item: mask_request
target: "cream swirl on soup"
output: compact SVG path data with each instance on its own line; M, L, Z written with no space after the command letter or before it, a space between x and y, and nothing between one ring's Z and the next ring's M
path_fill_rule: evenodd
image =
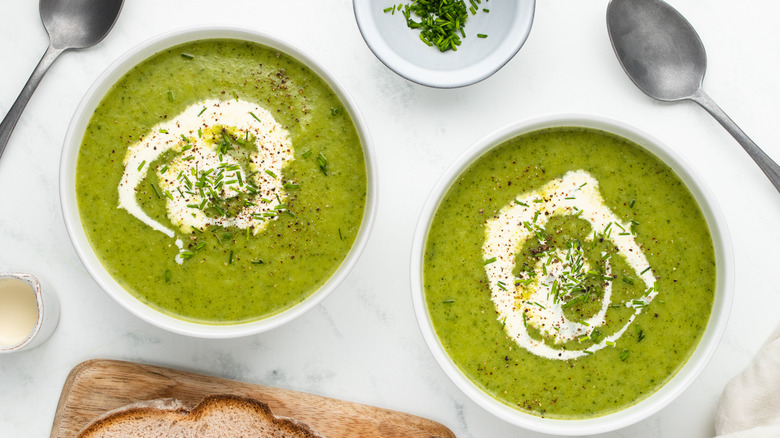
M160 199L165 198L167 215L172 224L187 234L195 228L202 230L207 226L236 227L256 234L285 210L286 188L295 183L282 180L282 169L293 157L293 148L287 132L268 111L250 102L237 99L229 101L208 100L191 105L173 119L155 126L150 133L128 148L124 161L125 169L119 185L119 206L152 228L171 237L175 237L175 232L148 215L140 206L136 197L136 189L150 171L155 171L160 187L153 187Z
M482 250L493 302L506 332L517 344L532 353L546 358L564 360L575 359L613 345L620 338L636 317L656 296L655 280L646 257L635 240L631 223L624 222L611 211L600 194L597 180L584 170L569 172L536 190L525 193L500 210L497 215L486 222L486 237ZM582 246L592 241L596 235L600 240L609 239L617 253L644 284L645 294L617 305L634 308L634 312L618 330L604 336L598 331L612 303L613 280L611 255L603 252L600 260L589 260ZM548 233L555 231L545 229L545 225L555 216L571 216L587 221L592 231L583 242L570 242L566 248L547 248ZM539 244L534 265L517 275L516 255L522 246L535 239ZM579 301L601 299L601 307L594 313L574 320L566 315L566 309ZM589 346L581 349L564 348L562 344L578 340L589 340ZM598 295L591 295L584 283L594 280L602 285ZM537 332L541 336L532 336L528 328Z

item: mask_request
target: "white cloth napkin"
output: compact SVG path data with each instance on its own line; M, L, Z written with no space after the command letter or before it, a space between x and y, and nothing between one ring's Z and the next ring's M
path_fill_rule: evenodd
M715 421L716 436L724 438L747 438L780 437L780 324L772 334L746 369L727 384L719 401Z

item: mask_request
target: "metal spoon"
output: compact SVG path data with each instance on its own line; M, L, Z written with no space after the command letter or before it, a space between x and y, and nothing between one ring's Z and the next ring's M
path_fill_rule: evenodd
M767 176L776 189L780 192L780 167L750 139L702 89L702 83L706 69L706 53L699 36L687 20L673 8L661 0L611 0L607 9L607 27L613 48L624 70L635 84L649 96L662 101L692 100L709 112L743 147Z
M90 47L98 43L106 36L113 26L118 16L124 0L40 0L39 11L44 26L49 36L50 43L45 53L6 116L0 124L0 157L3 152L14 128L21 114L45 73L60 54L69 49L78 49Z

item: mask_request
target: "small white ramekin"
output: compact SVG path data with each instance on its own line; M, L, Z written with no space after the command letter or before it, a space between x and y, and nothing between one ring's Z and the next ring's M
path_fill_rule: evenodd
M440 52L437 48L425 45L419 38L419 30L409 29L400 11L394 13L384 12L385 7L393 7L393 2L381 2L374 0L353 0L354 13L360 32L368 47L382 63L402 77L422 85L439 88L453 88L466 86L484 80L496 72L512 59L524 44L530 34L535 13L535 0L495 0L480 3L480 8L490 9L489 14L480 10L475 14L469 13L465 28L466 35L457 51ZM478 33L486 34L486 38L477 37ZM415 21L420 21L420 17L412 16Z
M42 286L41 282L37 277L30 274L22 273L0 273L0 279L9 279L18 280L27 283L30 287L32 292L35 296L37 315L35 324L29 334L19 342L13 345L4 346L0 345L0 354L24 351L34 348L42 344L48 339L55 329L59 321L60 309L58 298L55 292L49 288Z

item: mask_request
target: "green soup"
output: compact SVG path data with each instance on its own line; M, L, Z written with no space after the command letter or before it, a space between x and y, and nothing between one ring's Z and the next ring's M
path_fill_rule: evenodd
M542 417L572 419L602 416L639 402L665 384L687 362L705 330L714 300L716 265L711 235L697 202L676 174L657 158L628 140L600 131L582 128L550 128L515 137L487 152L459 175L440 203L428 231L423 260L423 281L426 304L437 335L452 360L473 383L496 399L519 410Z
M248 322L276 314L301 302L322 286L341 264L354 243L363 218L367 190L366 167L361 142L347 110L326 82L304 65L280 51L255 43L224 38L187 43L156 54L134 67L115 84L98 105L86 129L78 155L76 185L79 212L90 243L106 269L127 291L153 308L187 321L216 324ZM270 148L266 158L284 152L290 157L274 172L261 161L250 162L263 126L244 131L225 118L216 125L190 131L168 144L169 150L130 169L127 164L128 151L141 141L169 132L159 127L206 100L225 106L239 100L258 109L242 112L248 123L260 122L261 111L277 124L276 132L285 132L289 144L283 150ZM155 229L118 205L123 173L139 173L141 180L128 190L143 214L173 235ZM176 199L190 202L181 208L183 218L199 216L213 224L184 229L172 221L169 209ZM174 163L191 166L172 176ZM166 186L163 175L169 175L177 186ZM236 225L241 214L252 226ZM268 191L259 185L265 180L274 182ZM203 156L190 157L196 144ZM220 166L206 166L205 155ZM216 110L204 107L200 118Z

